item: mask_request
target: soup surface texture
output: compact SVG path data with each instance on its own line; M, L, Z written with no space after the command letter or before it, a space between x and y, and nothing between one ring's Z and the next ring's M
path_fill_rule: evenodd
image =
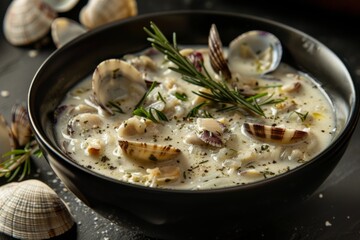
M250 183L284 173L312 159L330 144L335 127L335 117L329 99L318 83L308 75L282 63L273 72L262 75L243 76L234 74L230 80L224 80L220 74L215 73L209 62L208 49L195 46L181 48L180 52L195 64L197 59L201 59L200 72L207 68L207 73L216 81L222 81L236 91L240 92L246 101L261 107L263 116L250 111L244 107L233 107L225 103L212 101L196 93L209 93L210 90L182 80L181 75L168 68L176 66L153 48L117 59L106 60L98 66L93 75L88 77L72 88L55 112L56 121L55 130L58 142L69 157L79 164L98 173L123 181L153 187L177 189L206 189L226 187Z

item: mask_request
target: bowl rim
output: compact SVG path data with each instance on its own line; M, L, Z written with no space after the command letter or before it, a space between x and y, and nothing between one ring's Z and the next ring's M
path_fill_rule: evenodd
M319 159L335 148L339 148L343 145L344 140L351 138L358 121L360 115L360 111L355 111L360 107L359 90L359 85L350 73L347 65L328 47L313 37L302 31L278 21L249 14L212 10L172 10L153 13L148 13L109 23L89 31L69 42L49 55L36 72L31 82L28 93L27 102L27 106L29 113L29 118L31 127L37 139L49 149L54 154L60 159L68 164L97 178L117 184L144 191L150 191L155 194L156 193L195 194L199 195L229 192L246 191L249 189L256 189L265 185L269 185L280 180L295 172L299 172L311 165L319 163ZM127 182L120 180L92 171L68 158L63 152L53 145L45 132L40 120L36 118L36 111L33 107L32 100L34 97L34 85L42 71L47 68L47 64L63 52L80 42L84 41L92 35L96 35L108 29L123 25L131 24L132 22L141 21L146 19L150 22L152 17L166 16L175 14L187 16L194 15L213 15L224 16L241 19L247 19L251 21L268 24L278 27L305 37L328 51L336 59L341 63L342 70L347 76L351 83L353 104L349 109L348 118L344 128L340 134L326 148L313 158L307 162L302 164L291 170L275 176L250 183L239 185L210 189L178 189L151 187Z

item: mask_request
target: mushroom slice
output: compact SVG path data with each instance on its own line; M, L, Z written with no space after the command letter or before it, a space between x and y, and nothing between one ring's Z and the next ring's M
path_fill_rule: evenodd
M291 144L297 143L303 140L309 136L308 132L300 130L279 127L260 124L252 123L243 123L243 129L247 134L256 139L268 143Z
M164 161L173 159L178 156L181 152L181 150L170 145L161 145L149 143L131 141L119 140L119 144L124 154L136 160L148 162Z

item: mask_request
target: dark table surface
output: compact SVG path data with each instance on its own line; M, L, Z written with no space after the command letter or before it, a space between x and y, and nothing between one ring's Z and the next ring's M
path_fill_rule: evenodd
M219 239L274 239L344 239L349 240L360 238L360 130L358 126L346 152L333 172L328 178L309 199L299 204L291 213L286 212L280 212L275 221L248 229L241 228L213 237ZM359 23L360 15L359 4L355 1L329 1L327 6L325 1L288 1L287 6L279 5L281 1L241 1L209 0L205 1L187 0L138 0L139 14L171 10L188 9L207 9L249 14L267 18L286 24L307 33L322 42L335 52L346 64L355 82L360 82L360 32L358 27L350 27ZM0 95L0 112L10 121L10 107L16 103L26 103L28 88L33 77L40 65L55 49L49 37L48 44L42 46L18 47L11 46L4 38L4 34L0 30L0 91L7 91L11 94L6 97ZM42 180L54 189L68 205L76 222L76 227L60 239L77 239L82 240L101 239L105 240L116 239L140 240L149 238L138 232L112 223L100 216L85 205L68 190L52 171L44 159L35 159L33 163L33 171L30 177ZM59 15L78 20L78 12L86 1L80 1L76 8L67 13ZM0 17L2 22L9 0L0 0ZM10 239L4 235L0 235L0 239ZM1 179L0 184L5 184Z

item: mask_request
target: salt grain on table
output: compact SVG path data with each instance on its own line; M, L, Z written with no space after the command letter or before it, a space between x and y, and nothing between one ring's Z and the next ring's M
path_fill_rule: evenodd
M10 92L6 90L2 90L0 93L1 97L4 97L5 98L10 96Z

